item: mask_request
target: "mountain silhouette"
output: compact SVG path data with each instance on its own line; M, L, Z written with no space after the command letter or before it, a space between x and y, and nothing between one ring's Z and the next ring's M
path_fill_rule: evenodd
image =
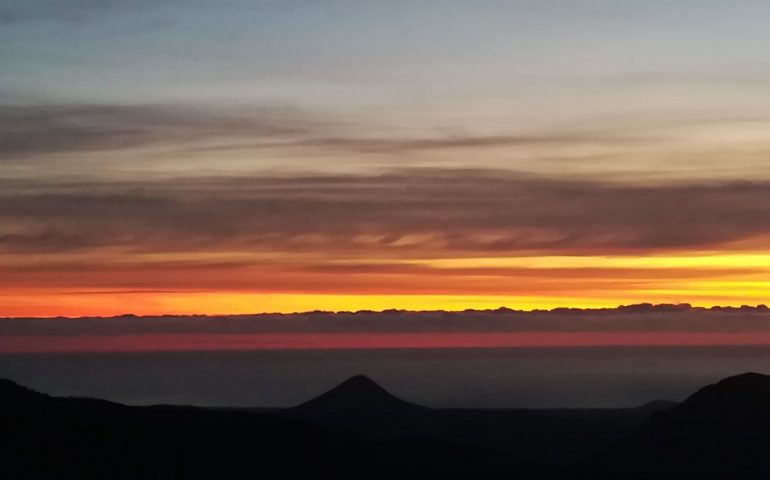
M403 400L393 395L371 379L363 375L357 375L346 380L337 386L317 397L295 407L295 411L308 412L342 412L348 415L354 412L379 412L391 414L395 411L427 410L426 408Z
M227 409L166 406L160 407L127 406L96 399L49 397L8 382L1 382L0 396L16 408L0 408L0 477L18 480L47 478L112 479L161 478L212 479L271 478L360 479L422 478L463 479L479 475L485 478L508 478L507 471L517 471L528 476L552 475L550 470L532 462L521 462L509 452L424 438L385 437L304 418L287 412L263 412L250 409ZM406 418L403 411L431 411L398 399L365 377L354 377L314 401L308 402L310 410L324 412L346 412L345 408L359 409L362 422L382 414L382 423ZM40 403L25 401L22 397L45 399Z
M743 479L770 478L770 464L767 460L767 455L770 450L770 376L756 373L748 373L727 378L699 390L677 407L654 414L643 428L628 438L612 455L615 466L618 470L626 470L630 467L643 474L643 478L691 478L708 479L739 478Z
M701 389L679 405L659 400L636 408L532 410L528 409L432 409L401 400L365 376L355 376L296 408L274 411L185 407L133 407L96 399L51 397L6 380L0 380L0 475L4 478L191 478L311 478L493 478L584 479L701 480L770 478L770 462L765 461L770 448L770 376L752 373L730 377Z

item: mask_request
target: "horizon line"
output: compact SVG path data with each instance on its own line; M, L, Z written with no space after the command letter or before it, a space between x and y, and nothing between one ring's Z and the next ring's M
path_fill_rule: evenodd
M419 314L430 313L448 313L452 314L475 313L582 313L616 311L626 313L633 308L650 310L669 309L669 311L686 310L751 311L770 312L770 307L763 303L752 305L744 304L739 306L723 305L698 306L687 302L665 303L639 302L641 303L623 304L612 307L563 307L523 309L512 308L502 305L496 308L480 309L469 308L456 310L448 309L426 310L415 310L392 308L380 310L313 310L290 312L271 312L204 314L180 314L172 313L139 315L128 312L116 315L46 316L0 316L0 321L7 320L45 320L66 319L70 320L83 319L145 318L172 317L242 317L265 316L294 316L307 315L382 314L405 313Z

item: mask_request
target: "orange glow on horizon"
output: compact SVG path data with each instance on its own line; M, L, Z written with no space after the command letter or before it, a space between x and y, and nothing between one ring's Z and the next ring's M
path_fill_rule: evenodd
M770 299L770 254L725 252L646 256L532 256L493 258L456 258L413 260L317 261L276 257L274 263L228 266L226 254L217 256L225 265L209 266L210 255L203 255L201 264L194 263L194 254L170 258L186 258L184 267L164 266L157 255L135 259L121 254L119 265L103 257L77 259L78 263L64 267L46 267L53 260L43 257L34 259L41 264L26 270L17 264L14 271L0 275L0 317L93 316L183 314L237 314L276 312L384 310L388 309L435 310L493 309L503 306L520 310L547 309L558 307L594 308L636 303L690 303L697 306L735 306L767 303ZM235 256L240 261L246 261L242 255Z
M684 297L673 292L662 292L652 299L648 297L630 298L528 297L437 295L340 295L232 293L186 292L161 293L146 292L100 292L96 293L54 293L42 295L26 295L0 299L4 303L2 317L49 317L114 316L125 314L146 315L213 315L275 313L296 313L312 311L380 311L390 309L430 311L434 310L457 311L468 309L484 310L505 307L520 310L552 309L561 307L582 308L612 308L622 305L638 303L675 303ZM686 302L699 307L755 305L768 302L758 298L751 302L742 297L737 299L724 296L716 300L712 297Z

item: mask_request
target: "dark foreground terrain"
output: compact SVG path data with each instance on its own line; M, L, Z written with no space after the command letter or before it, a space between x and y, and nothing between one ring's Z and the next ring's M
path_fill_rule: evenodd
M673 479L770 479L770 376L751 373L732 377L700 390L680 405L659 401L633 409L581 410L503 410L431 409L397 399L367 377L353 377L332 390L291 410L219 409L174 406L132 407L95 399L51 397L0 379L0 478L109 478L142 479L207 478L376 478Z

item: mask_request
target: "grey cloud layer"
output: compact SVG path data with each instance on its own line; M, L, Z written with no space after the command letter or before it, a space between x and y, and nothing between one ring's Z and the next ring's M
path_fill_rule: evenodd
M177 148L220 140L233 142L240 138L270 138L304 135L310 131L317 132L322 130L321 125L311 122L295 109L274 107L253 108L248 111L218 111L201 107L145 105L122 106L113 105L0 105L0 159L11 159L74 152L117 151L146 147L163 146Z
M605 253L707 248L730 242L755 239L770 234L770 182L736 182L701 184L636 185L536 177L497 171L455 170L409 170L377 176L230 177L160 180L138 183L49 183L5 180L0 185L0 252L71 251L96 247L120 247L150 251L298 251L364 258L370 253L376 256L442 255L446 253L490 254L541 251L552 253Z
M231 149L253 150L281 148L313 148L339 152L396 154L429 150L481 149L502 147L549 146L592 144L621 145L641 141L641 137L614 131L571 133L519 133L478 135L462 133L415 136L393 135L372 135L329 114L307 112L285 106L219 107L191 105L41 104L17 105L0 105L0 160L42 157L58 154L121 151L150 147L163 147L182 151L219 151Z

